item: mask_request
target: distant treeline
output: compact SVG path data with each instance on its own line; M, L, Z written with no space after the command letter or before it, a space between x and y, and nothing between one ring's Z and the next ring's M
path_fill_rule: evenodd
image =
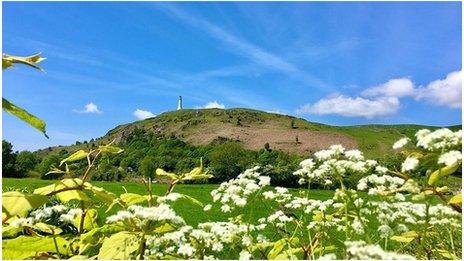
M187 172L200 164L201 157L204 165L215 177L207 182L218 183L234 178L246 169L258 165L263 167L262 173L271 177L271 183L274 185L290 187L299 187L298 178L293 175L299 164L306 157L295 155L272 149L268 144L263 144L263 148L257 151L245 150L239 141L234 141L224 138L218 138L208 146L193 146L173 136L167 137L148 132L142 129L136 129L118 145L123 148L124 152L110 157L104 156L98 160L96 167L91 174L91 180L109 181L134 180L149 176L154 177L154 171L157 167L169 172L180 173ZM3 139L3 177L33 177L45 179L61 178L52 174L45 175L53 167L58 167L61 160L74 152L63 149L46 153L28 152L30 151L14 152L11 144ZM399 166L404 158L401 154L390 154L378 160L382 164L393 169L395 166ZM85 161L70 164L71 173L77 177L82 175L87 165ZM98 146L96 141L93 140L77 144L90 149ZM355 184L360 177L346 177L348 185Z

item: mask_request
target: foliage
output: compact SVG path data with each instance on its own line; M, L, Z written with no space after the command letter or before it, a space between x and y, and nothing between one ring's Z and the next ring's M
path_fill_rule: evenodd
M230 216L227 220L201 223L196 225L189 224L170 206L180 199L189 202L191 207L203 205L198 200L176 192L176 185L183 180L210 178L202 164L188 172L173 173L162 169L157 169L155 178L165 177L171 182L163 196L153 193L150 178L146 184L147 194L125 193L117 195L87 182L98 157L105 152L122 154L121 150L112 146L86 151L79 151L63 159L61 169L67 176L70 170L67 165L87 160L87 167L81 178L63 179L54 184L36 189L34 193L8 192L3 193L3 257L14 259L42 258L155 259L328 259L457 259L462 255L461 194L436 184L456 171L462 160L462 153L457 150L462 144L462 131L419 131L414 145L403 150L406 159L392 171L375 161L365 159L360 151L349 151L338 145L317 153L300 163L300 169L293 173L309 188L296 195L281 187L269 187L272 179L264 174L266 167L256 167L246 170L235 178L223 183L211 193L214 204L204 206L205 213L219 209ZM334 183L339 187L332 199L320 200L310 198L312 184L324 184ZM271 207L272 212L256 221L251 220L244 212L245 207L257 203ZM346 176L361 174L356 191L345 187ZM118 211L101 222L96 206ZM274 158L267 155L261 158L267 163ZM61 203L50 204L55 196ZM359 191L367 191L367 196L362 196ZM421 179L424 167L426 177Z
M3 110L15 116L29 124L40 131L48 138L45 128L45 122L18 106L12 103L6 99L2 97L2 106ZM37 64L46 59L41 57L41 53L26 57L16 56L5 54L2 55L2 69L4 70L12 67L16 64L24 64L39 70L43 71Z

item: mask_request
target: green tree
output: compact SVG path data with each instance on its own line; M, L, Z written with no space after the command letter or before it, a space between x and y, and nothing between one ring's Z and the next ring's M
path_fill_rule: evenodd
M13 145L5 140L2 140L2 172L4 177L16 177L16 171L15 166L16 158L17 154L13 152Z
M49 172L53 166L58 167L60 162L62 158L56 154L50 154L46 156L42 159L42 160L37 166L37 171L41 174L43 179L48 179L57 178L53 175L44 175Z
M217 182L218 181L222 181L230 179L235 177L243 171L250 166L253 161L253 155L242 148L241 144L234 142L229 142L218 146L213 149L210 156L210 166L213 171L213 174Z
M22 151L17 155L16 160L16 168L18 175L22 177L27 176L27 175L30 170L34 169L39 162L40 161L36 154L29 151Z
M154 158L151 156L145 156L140 163L139 170L139 171L142 175L146 177L153 178L155 173L156 167L154 163Z

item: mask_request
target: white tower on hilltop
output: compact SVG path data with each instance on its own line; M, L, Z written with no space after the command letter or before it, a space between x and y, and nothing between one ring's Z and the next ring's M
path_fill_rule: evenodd
M183 109L182 104L182 96L180 96L179 95L178 104L177 110L182 110Z

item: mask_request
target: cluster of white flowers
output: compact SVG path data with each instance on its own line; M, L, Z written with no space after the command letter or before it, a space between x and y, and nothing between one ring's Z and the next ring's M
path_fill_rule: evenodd
M215 259L216 254L233 245L234 247L247 248L253 243L253 239L248 235L253 231L261 230L264 226L257 226L242 224L238 224L234 222L209 222L199 224L197 229L190 226L183 226L177 231L166 233L161 236L153 236L147 239L147 255L157 259L161 259L166 256L176 256L185 259Z
M35 210L30 213L28 217L24 218L19 218L11 221L10 225L14 227L21 227L26 226L30 227L39 222L50 222L52 217L57 217L59 221L68 223L62 218L66 216L66 212L70 209L66 206L59 204L61 205L56 205L42 208Z
M426 129L419 130L415 135L417 139L417 146L425 149L431 151L440 151L444 149L451 149L455 148L456 149L461 147L462 141L462 130L457 130L459 131L454 132L447 128L444 128L433 131Z
M223 183L216 189L211 192L212 197L214 202L220 201L222 203L221 210L224 212L229 212L238 207L242 207L246 205L249 197L250 196L264 187L270 185L270 177L265 176L261 176L258 171L260 167L253 167L255 168L248 169L242 173L236 178Z
M409 172L414 170L418 167L419 163L419 161L416 157L412 156L408 156L402 164L402 172Z
M357 186L357 189L363 191L368 189L368 195L376 195L380 193L389 193L397 191L405 182L405 180L401 178L388 175L379 176L375 174L373 174L360 179Z
M292 196L289 192L287 188L279 187L275 187L274 190L271 190L263 192L264 199L273 200L279 203L281 203L286 202L292 198Z
M454 150L445 153L439 156L438 163L441 164L448 166L454 165L455 163L463 161L462 160L462 153L463 152Z
M376 161L372 160L365 160L361 151L357 150L351 150L345 151L344 147L340 145L333 145L327 150L318 151L314 155L316 160L310 159L306 159L299 164L301 168L294 172L293 174L299 177L299 184L310 184L314 182L325 185L331 185L337 174L343 176L350 173L366 173L379 167ZM387 171L384 169L379 169L379 171Z
M357 260L376 260L374 259L383 260L416 260L413 256L401 254L398 254L394 252L389 252L384 250L378 245L370 245L363 241L346 241L345 244L347 248L346 253L347 251L347 258Z
M162 224L168 223L172 225L184 225L185 223L183 219L177 215L173 209L169 205L161 204L155 207L144 207L136 205L129 206L127 210L121 211L114 215L107 217L107 223L127 222L131 224L135 224L139 228L147 228L147 226L154 227L158 226Z
M157 202L160 203L166 203L170 201L172 202L176 201L183 196L181 194L172 192L165 196L159 197L157 198Z
M60 221L64 222L65 223L73 223L77 216L78 216L82 214L82 210L78 208L72 208L74 209L70 209L67 213L62 214L60 217Z
M392 147L394 149L399 149L405 146L410 140L409 138L401 138L401 139L394 143Z

